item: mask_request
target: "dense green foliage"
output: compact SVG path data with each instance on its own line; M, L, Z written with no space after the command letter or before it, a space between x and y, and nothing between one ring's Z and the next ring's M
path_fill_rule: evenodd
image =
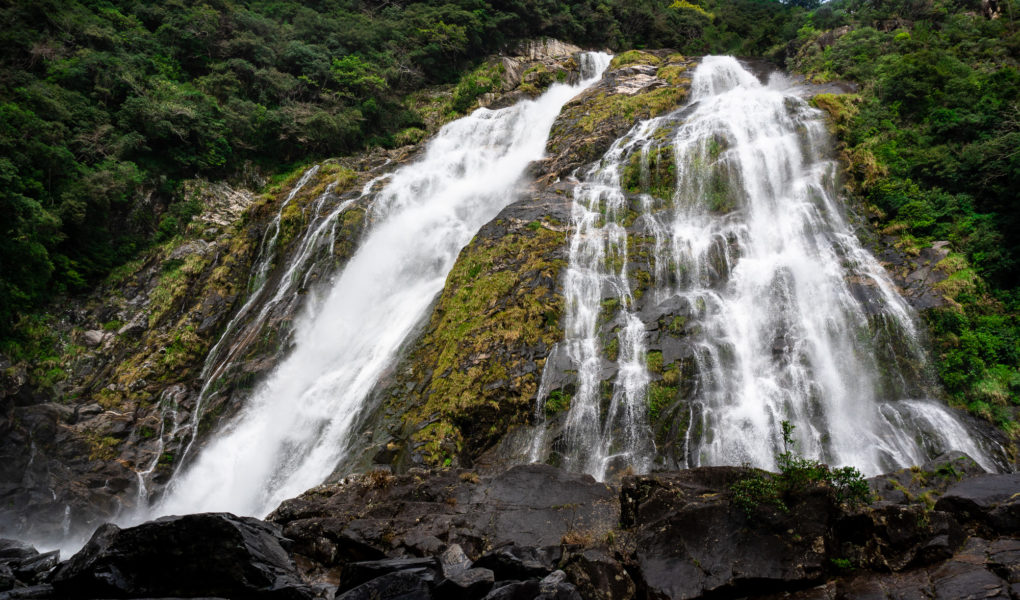
M784 512L789 511L789 503L812 487L821 486L829 493L835 502L849 506L864 504L871 500L872 492L862 475L856 468L849 466L833 469L816 460L806 458L795 452L795 442L793 438L794 425L787 421L782 421L781 428L784 450L777 457L778 474L759 472L737 482L731 487L733 502L751 517L760 505L770 505Z
M941 266L950 276L938 289L957 304L926 313L936 343L936 365L945 388L959 404L1009 430L1016 429L1015 414L1020 402L1020 294L1016 293L1020 270L1020 32L1013 19L1014 5L1008 0L992 3L983 9L980 0L891 1L835 0L811 13L799 33L800 50L792 65L818 80L845 78L863 85L857 96L819 99L819 104L834 114L855 189L872 210L877 224L887 233L899 235L901 247L910 253L937 240L948 240L960 254L950 255ZM822 31L849 26L835 37Z
M703 5L666 1L430 0L419 2L352 0L176 0L158 3L139 0L15 0L0 7L0 320L0 338L21 311L34 309L55 293L81 291L154 240L176 236L200 206L177 206L179 181L195 176L236 177L257 165L264 172L320 157L345 154L366 146L399 144L422 139L422 118L402 101L408 92L432 84L452 82L469 67L518 39L547 35L590 46L624 47L671 46L690 52L721 51L758 54L777 41L790 9L773 0L710 0ZM465 84L454 109L467 110L479 90Z

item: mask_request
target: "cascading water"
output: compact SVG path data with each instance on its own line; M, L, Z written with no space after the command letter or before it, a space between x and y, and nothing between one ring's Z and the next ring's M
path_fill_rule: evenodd
M188 468L175 477L154 513L164 514L224 509L241 514L264 515L283 500L319 483L334 469L345 447L345 437L373 385L440 290L458 254L480 227L514 199L516 185L528 163L541 157L550 128L562 105L600 76L610 60L608 54L582 54L582 82L573 86L556 84L536 100L495 111L482 109L443 128L418 162L395 171L373 201L373 225L342 272L337 275L328 295L310 308L296 327L294 350L255 391L240 414L215 435Z
M916 339L912 313L875 259L858 243L835 193L835 163L825 156L831 144L819 112L788 91L763 85L732 57L706 57L694 73L691 104L684 110L638 124L586 173L575 190L569 266L565 278L567 317L562 347L577 371L576 387L559 446L567 466L603 478L618 468L648 469L656 459L675 467L741 463L775 469L774 455L781 450L780 421L793 422L800 451L829 463L854 465L869 475L925 460L948 449L963 450L989 469L994 467L966 430L943 406L924 398L924 359ZM542 454L540 436L531 457Z

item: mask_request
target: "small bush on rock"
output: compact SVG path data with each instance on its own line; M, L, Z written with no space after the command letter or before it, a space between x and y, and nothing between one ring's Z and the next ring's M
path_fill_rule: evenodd
M789 510L788 504L794 496L816 486L826 487L835 501L843 505L854 506L867 503L871 498L870 488L857 468L847 466L834 469L816 460L803 457L794 451L795 443L792 437L795 426L787 421L782 421L782 431L784 450L777 458L780 473L776 474L759 471L732 485L733 502L750 516L760 505L769 504L784 512Z

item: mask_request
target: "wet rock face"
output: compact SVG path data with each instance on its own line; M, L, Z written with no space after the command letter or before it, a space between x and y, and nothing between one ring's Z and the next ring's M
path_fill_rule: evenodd
M0 539L0 597L4 596L3 592L35 586L45 581L47 573L59 563L59 551L53 551L41 553L31 546L15 540Z

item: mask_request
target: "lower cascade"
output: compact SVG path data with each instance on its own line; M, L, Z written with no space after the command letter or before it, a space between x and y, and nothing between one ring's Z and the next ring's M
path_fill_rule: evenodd
M622 470L648 471L656 464L671 468L746 464L775 470L775 455L782 451L781 421L793 423L801 452L834 465L853 465L868 475L923 462L947 450L963 450L989 470L994 465L965 427L931 396L926 365L911 311L874 257L857 240L836 192L836 162L827 155L832 144L820 113L798 97L782 77L764 85L732 57L707 56L693 75L691 104L677 112L639 123L583 174L574 192L573 227L564 292L567 309L562 353L577 377L572 389L540 390L537 416L551 393L572 397L558 437L536 436L531 460L546 458L602 479Z
M529 162L541 158L549 131L562 105L601 76L611 57L601 52L581 55L582 81L575 85L554 84L541 97L498 110L481 109L444 127L417 162L394 171L372 200L369 229L353 257L334 280L328 294L307 311L297 325L291 353L253 393L242 412L211 439L193 462L170 483L165 496L149 511L158 515L215 510L263 516L284 500L322 482L336 466L346 448L346 437L370 390L440 290L459 253L481 227L516 197L516 186Z

